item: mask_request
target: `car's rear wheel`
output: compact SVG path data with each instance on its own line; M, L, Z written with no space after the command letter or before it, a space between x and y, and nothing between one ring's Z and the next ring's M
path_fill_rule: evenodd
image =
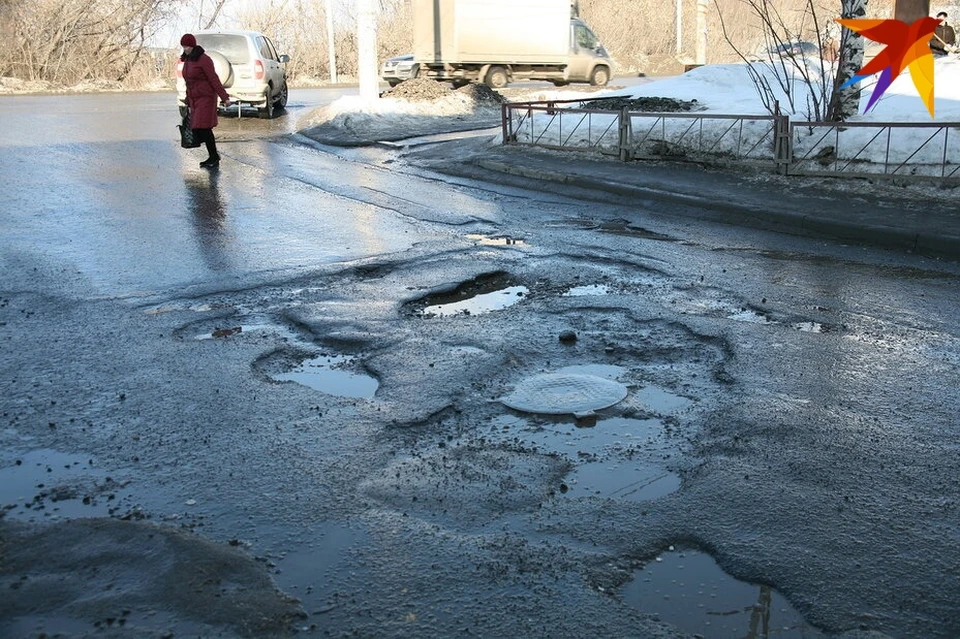
M284 81L280 92L277 97L275 104L275 109L280 110L285 109L288 101L288 87L286 82Z
M270 93L270 89L268 86L264 94L264 106L259 109L258 114L260 119L272 119L274 115L274 103Z

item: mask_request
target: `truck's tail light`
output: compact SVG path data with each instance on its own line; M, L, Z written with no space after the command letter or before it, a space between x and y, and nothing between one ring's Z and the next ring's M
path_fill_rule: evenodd
M265 74L264 67L262 61L256 60L254 63L254 75L256 79L261 80L264 78Z
M182 78L183 76L183 70L184 62L180 60L177 64L176 70L176 74L178 78Z

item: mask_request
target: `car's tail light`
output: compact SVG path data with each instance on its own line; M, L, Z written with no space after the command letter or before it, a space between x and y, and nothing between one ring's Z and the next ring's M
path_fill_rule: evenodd
M176 73L178 78L182 78L183 76L183 70L184 62L182 61L178 61L176 69Z
M256 79L260 80L264 78L265 74L264 67L262 61L256 60L254 63L254 75Z

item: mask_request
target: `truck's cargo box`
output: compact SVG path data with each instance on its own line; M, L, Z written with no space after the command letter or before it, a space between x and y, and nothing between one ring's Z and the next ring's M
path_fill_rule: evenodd
M414 54L416 61L426 64L439 63L564 64L569 56L571 8L570 0L413 0Z

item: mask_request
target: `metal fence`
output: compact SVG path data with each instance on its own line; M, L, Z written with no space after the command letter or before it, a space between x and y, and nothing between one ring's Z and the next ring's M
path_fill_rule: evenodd
M828 122L789 122L790 153L786 173L792 175L866 177L892 177L938 179L960 179L960 123Z
M592 150L618 157L622 160L651 159L730 161L768 167L785 175L848 177L890 177L947 180L960 180L960 123L820 122L793 122L786 116L731 115L699 113L655 113L620 110L584 109L585 100L558 100L504 104L502 110L503 143L567 150Z

